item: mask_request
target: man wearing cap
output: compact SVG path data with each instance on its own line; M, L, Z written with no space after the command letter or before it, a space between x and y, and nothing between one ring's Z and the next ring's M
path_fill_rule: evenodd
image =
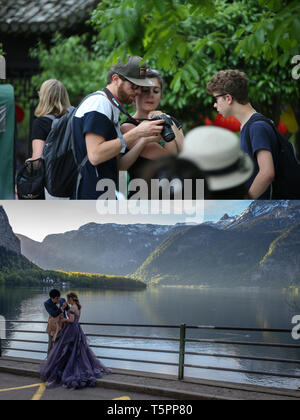
M112 67L108 75L108 86L101 92L96 92L86 98L76 111L74 122L74 139L76 155L78 162L86 162L81 171L81 178L73 197L75 199L85 199L94 200L99 198L105 192L98 188L100 180L108 180L118 189L119 170L127 170L136 160L146 144L153 141L157 142L161 140L162 121L144 121L134 129L122 136L119 123L120 112L126 112L122 104L130 105L141 92L141 87L154 85L151 81L146 78L147 65L140 66L141 57L131 57L126 64L122 63ZM126 149L133 145L139 139L138 143L127 153L122 156Z
M261 114L257 113L250 103L248 97L248 78L246 74L237 70L226 70L219 72L211 78L211 80L207 86L207 92L213 96L214 100L214 106L221 115L225 117L233 116L241 122L241 146L242 150L252 157L255 167L254 173L248 184L249 191L248 192L250 198L257 199L270 199L272 192L272 183L275 177L275 169L277 165L279 157L279 147L276 135L271 125L263 120L264 118Z

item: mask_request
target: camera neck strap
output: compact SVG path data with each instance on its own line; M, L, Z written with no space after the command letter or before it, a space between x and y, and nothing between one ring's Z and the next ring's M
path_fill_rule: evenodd
M124 114L132 120L136 121L137 123L137 120L130 115L123 106L113 94L106 88L104 88L103 91L106 95L110 101L113 105L114 106L118 108L120 112Z

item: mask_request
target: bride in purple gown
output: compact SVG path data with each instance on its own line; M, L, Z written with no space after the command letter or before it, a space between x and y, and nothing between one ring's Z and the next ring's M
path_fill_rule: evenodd
M111 369L106 368L96 357L89 347L84 333L79 323L81 311L81 306L78 297L75 293L69 293L67 298L70 308L68 312L68 319L62 319L64 326L52 348L47 360L42 366L40 372L42 381L46 382L47 387L62 386L73 389L78 389L86 387L95 387L97 379L101 378L104 373L112 373Z

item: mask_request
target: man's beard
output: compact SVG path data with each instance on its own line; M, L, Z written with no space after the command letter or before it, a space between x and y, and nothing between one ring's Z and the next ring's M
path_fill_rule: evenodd
M133 95L129 95L125 90L123 87L123 83L119 86L117 96L119 101L124 104L129 105L133 102L133 99L130 97Z

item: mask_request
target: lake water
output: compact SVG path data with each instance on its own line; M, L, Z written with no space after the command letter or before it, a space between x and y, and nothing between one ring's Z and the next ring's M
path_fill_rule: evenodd
M147 290L135 292L115 291L77 290L83 307L81 323L127 324L166 325L177 326L184 323L190 326L208 325L212 326L293 330L291 321L293 316L300 313L300 297L297 290L293 291L294 307L290 294L283 290L247 289L232 289L148 288ZM300 361L300 349L288 348L276 348L199 342L187 343L186 351L204 353L208 356L186 355L185 364L251 371L270 372L300 376L300 363L285 364L276 362L263 362L240 358L243 356L285 359ZM29 321L47 321L48 316L42 305L48 297L48 289L13 288L0 288L0 314L8 320L26 320L27 324L7 323L7 329L45 331L46 325L35 325ZM106 365L115 368L138 370L177 375L178 368L174 366L123 361L116 361L108 358L120 358L147 361L178 363L178 354L144 352L131 350L114 350L97 347L94 351ZM296 389L300 386L300 379L284 378L246 373L224 372L218 370L189 368L185 367L185 376ZM203 330L188 330L186 338L284 344L300 346L300 342L292 339L291 334ZM174 329L153 327L149 328L125 327L83 326L85 333L131 336L179 338L179 328ZM96 345L178 351L179 343L172 341L166 342L144 338L138 340L114 338L89 337L89 344ZM29 350L46 350L47 345L7 341L4 345L10 348L27 348L29 352L5 350L4 355L44 359L46 354L34 353ZM17 332L7 332L8 339L23 339L37 341L47 341L47 337L44 333L36 334ZM234 359L225 357L217 358L214 354L235 355ZM64 297L69 290L65 289L62 293Z

